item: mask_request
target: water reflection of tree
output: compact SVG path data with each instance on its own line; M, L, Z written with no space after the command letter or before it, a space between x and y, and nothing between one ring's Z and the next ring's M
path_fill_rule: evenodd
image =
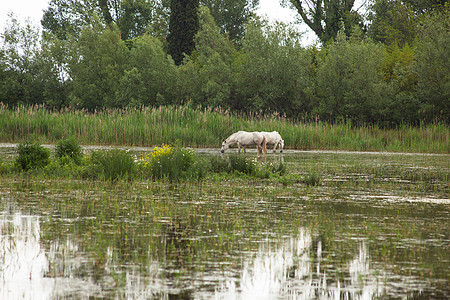
M301 229L299 235L295 238L288 239L280 245L274 246L269 243L261 245L260 249L256 255L244 265L240 280L226 281L221 283L221 287L217 292L219 296L229 296L258 298L287 297L302 299L313 299L318 298L327 299L331 298L336 299L342 298L357 299L364 297L372 298L383 295L385 287L376 278L371 275L368 252L365 243L361 242L358 248L358 253L352 260L335 267L335 272L344 272L337 269L346 269L346 274L344 278L333 274L327 264L327 258L323 256L322 242L318 239L313 237L309 230Z

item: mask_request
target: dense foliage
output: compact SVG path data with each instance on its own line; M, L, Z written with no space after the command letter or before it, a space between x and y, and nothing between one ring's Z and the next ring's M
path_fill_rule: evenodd
M198 30L199 25L198 14L199 0L171 0L171 11L169 25L169 35L167 36L168 46L168 52L172 57L176 64L180 65L185 55L190 55L195 47L194 38Z
M43 104L51 108L75 107L93 111L105 108L175 105L190 103L200 107L217 108L250 114L279 114L295 120L319 119L334 122L344 120L359 124L368 123L389 126L449 121L449 81L448 77L449 11L448 5L433 4L433 8L423 9L411 4L389 0L377 0L372 7L369 24L352 28L345 24L323 45L303 47L302 37L294 27L280 23L272 24L257 18L250 18L242 31L231 38L231 29L224 25L219 26L206 6L199 7L199 28L193 40L195 46L191 54L182 61L177 57L178 66L168 53L167 30L167 1L157 1L152 7L145 1L141 4L116 1L122 5L117 14L111 13L112 22L107 22L102 7L96 6L89 11L90 15L76 14L75 8L85 12L81 6L66 7L67 15L56 9L56 4L69 2L54 0L51 4L43 21L47 22L44 35L40 35L37 29L29 25L23 26L12 18L1 36L0 63L0 102L12 108L23 104ZM147 8L154 16L145 21L141 17ZM134 15L137 19L133 28L125 26ZM66 28L63 33L56 28ZM54 19L48 19L52 11Z
M50 150L44 147L37 142L34 142L27 140L18 144L17 149L17 153L18 155L15 162L16 166L21 170L27 171L30 170L44 167L50 163Z

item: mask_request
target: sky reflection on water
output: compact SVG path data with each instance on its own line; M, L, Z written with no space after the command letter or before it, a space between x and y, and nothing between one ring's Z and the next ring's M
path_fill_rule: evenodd
M12 213L4 210L0 215L0 259L1 263L0 276L0 281L2 285L0 296L1 299L49 299L54 286L54 281L44 277L49 268L49 264L44 249L42 249L40 241L40 225L38 216L27 216L18 212Z

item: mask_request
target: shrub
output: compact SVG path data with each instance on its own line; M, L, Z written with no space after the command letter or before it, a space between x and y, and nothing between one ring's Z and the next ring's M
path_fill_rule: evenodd
M18 156L16 160L16 165L22 170L27 171L33 169L42 168L50 163L50 150L44 147L37 142L24 141L19 144L17 148Z
M201 179L205 174L207 169L198 159L195 155L194 151L191 149L177 147L173 147L164 144L160 147L155 147L151 154L147 155L144 159L142 164L145 175L153 179L160 179L165 178L171 181L178 180L184 178Z
M94 151L91 155L90 159L92 164L90 167L91 169L87 176L96 178L97 177L110 180L114 180L126 178L130 178L134 176L136 170L136 166L133 158L127 151L118 149L115 149L107 151Z
M80 164L83 156L82 149L78 142L76 138L71 138L69 139L60 141L56 146L55 152L55 156L60 159L66 156L68 157L74 162L78 165Z

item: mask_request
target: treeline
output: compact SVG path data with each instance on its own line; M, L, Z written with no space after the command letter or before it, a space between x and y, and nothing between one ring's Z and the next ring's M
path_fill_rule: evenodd
M450 43L449 28L450 22L448 5L422 15L413 25L415 34L408 33L408 39L393 38L386 29L380 39L381 20L373 19L378 28L361 29L357 26L349 33L342 29L333 40L320 46L302 47L301 36L293 28L284 24L270 24L256 17L246 23L243 37L237 42L222 33L207 7L201 6L199 10L199 29L194 39L196 49L177 66L167 52L167 43L164 36L154 33L151 26L146 33L132 39L122 40L121 32L116 24L107 24L99 19L82 28L78 34L62 38L50 33L42 35L32 26L22 26L13 19L3 34L0 55L0 102L10 107L22 105L39 104L58 109L65 107L93 110L104 108L116 108L186 104L256 114L279 114L295 120L319 119L330 122L347 121L356 124L374 123L383 126L440 122L448 123L450 97L448 47Z

